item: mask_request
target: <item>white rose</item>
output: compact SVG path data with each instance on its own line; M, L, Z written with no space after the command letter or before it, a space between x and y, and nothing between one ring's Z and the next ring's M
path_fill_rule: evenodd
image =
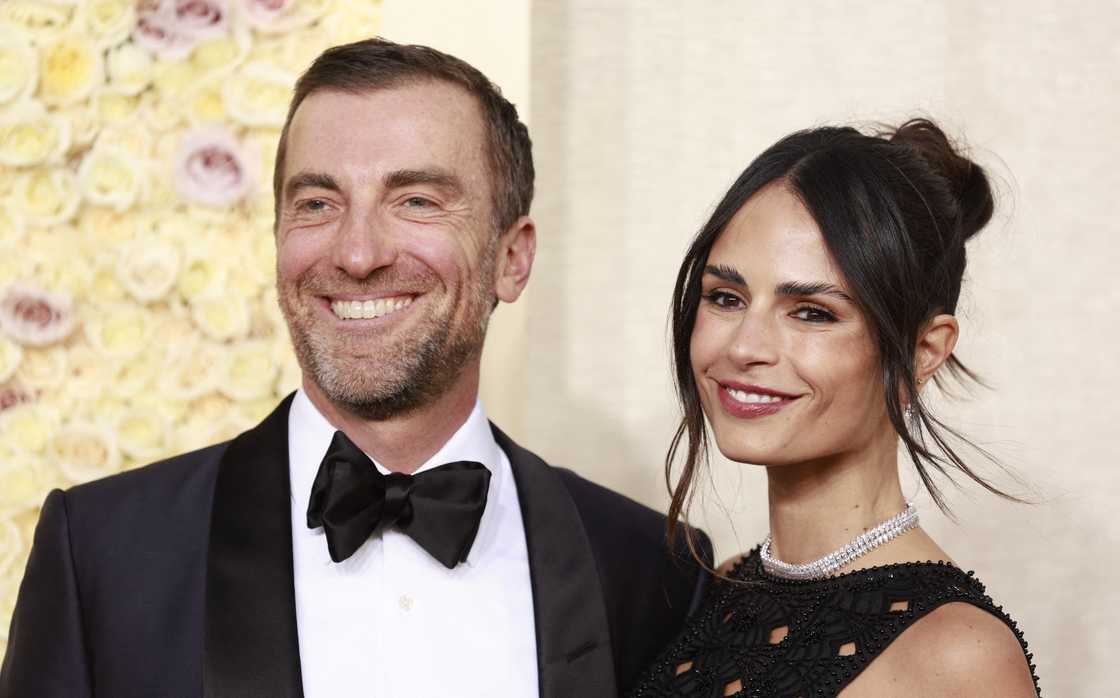
M71 130L69 120L49 112L38 102L26 101L14 105L6 110L0 118L0 164L17 167L47 163L59 162L69 147Z
M107 57L107 71L109 76L110 84L126 94L139 94L151 83L153 76L153 60L150 54L133 43L124 43L109 51Z
M93 204L110 207L120 212L127 210L142 196L146 173L133 155L111 146L99 147L92 149L87 153L78 169L78 185L85 199Z
M150 393L164 370L163 353L154 348L153 350L140 353L127 361L122 362L117 373L111 381L110 386L112 393L123 399L130 399Z
M142 232L138 225L145 219L135 212L125 214L109 208L93 207L84 207L78 220L78 226L83 236L88 239L96 242L99 247L110 248L114 245L134 239ZM113 256L107 250L103 250L100 255L105 259L109 259Z
M125 246L121 251L117 268L117 276L121 284L133 298L141 302L151 302L162 299L174 287L177 277L180 259L179 251L172 243L156 240L139 240Z
M166 361L167 368L159 379L158 388L161 393L178 400L193 400L208 393L216 388L224 362L225 346L196 337L193 341L181 342L175 346L169 346Z
M38 56L33 46L20 34L7 27L0 26L0 104L4 104L14 102L34 93L38 80Z
M146 162L152 150L155 137L139 123L121 123L119 124L104 124L95 144L95 147L121 151L141 162Z
M100 308L97 315L89 318L85 324L86 336L92 347L104 356L112 358L130 358L137 355L147 347L149 341L152 322L151 314L141 306L129 303L121 303Z
M59 347L50 349L35 349L25 352L18 376L22 384L33 390L49 390L57 388L62 385L69 372L68 361L68 353Z
M121 452L135 460L145 462L157 459L164 455L167 445L168 424L164 416L155 411L144 409L133 409L125 413L116 423L117 440Z
M86 397L102 394L110 383L117 367L115 362L109 361L100 353L84 343L74 345L67 350L68 356L69 373L66 384L67 390L81 396Z
M113 86L96 88L91 98L94 110L98 119L102 124L117 125L131 121L139 112L141 101L139 95L131 95Z
M15 373L20 366L23 354L21 347L17 344L6 339L0 338L0 384L6 383Z
M186 107L188 119L193 126L204 126L208 124L217 124L227 121L227 116L221 94L221 81L206 81L193 90L186 99Z
M227 276L226 266L211 256L211 252L195 249L186 253L177 282L177 289L180 295L187 301L192 301L205 297L219 295L224 287Z
M69 146L67 154L72 155L80 152L89 146L97 136L102 127L95 109L88 99L70 106L55 109L52 113L65 120L69 126Z
M88 301L98 307L114 304L125 299L126 292L118 277L117 264L103 261L95 264L88 290Z
M110 430L90 423L77 422L64 426L55 433L48 444L46 460L54 465L71 483L78 484L110 475L117 472L120 467L120 455L114 435Z
M42 453L51 435L57 428L60 420L57 413L37 403L27 403L14 406L0 413L0 434L6 443L20 452L29 454Z
M73 104L87 97L95 86L103 83L104 69L101 51L88 40L78 35L67 35L54 40L41 48L39 96L45 103L55 105Z
M249 126L281 126L285 120L295 80L292 74L273 65L255 62L247 65L236 74L230 77L223 86L223 96L228 113L239 122Z
M240 401L250 401L262 399L271 395L277 368L273 358L270 344L262 340L251 340L236 344L229 349L222 378L219 384L219 390L230 399Z
M51 227L65 222L71 219L77 211L81 198L74 174L64 166L55 168L36 168L24 174L18 181L8 203L23 211L28 223L42 227Z
M137 19L136 0L86 0L80 5L79 19L85 26L87 30L98 46L103 47L117 46L128 38Z
M39 0L6 0L0 4L0 24L9 26L17 33L31 38L34 42L39 43L53 39L70 30L73 25L75 14L73 7Z
M231 33L202 41L196 45L190 59L190 63L197 74L209 76L226 74L235 69L245 61L249 54L252 46L252 40L248 31L242 29Z
M8 206L0 206L0 245L7 247L20 244L23 240L25 232L25 224L22 215L12 207Z
M43 492L35 467L26 461L26 458L17 458L17 460L0 462L0 511L9 511L33 506L42 502Z
M186 115L182 113L182 106L179 99L167 98L162 94L153 90L147 90L142 93L141 104L141 116L148 129L157 134L165 135L173 132L181 126Z
M250 317L245 299L235 296L214 296L191 301L191 318L204 334L212 339L222 341L242 338L248 333Z
M68 295L48 292L28 283L18 283L9 286L0 302L0 330L19 343L30 346L45 346L65 339L75 328L75 318L71 300Z
M365 38L371 34L370 27L379 27L381 23L381 3L353 2L337 2L337 7L322 19L320 25L330 38L328 43L332 45L347 43Z
M19 526L8 515L0 515L0 578L7 576L10 572L14 572L15 561L21 554L25 546Z

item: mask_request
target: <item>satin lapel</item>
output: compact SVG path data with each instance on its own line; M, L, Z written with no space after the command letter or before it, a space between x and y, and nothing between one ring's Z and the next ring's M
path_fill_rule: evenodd
M527 541L535 615L541 698L616 698L614 665L606 610L593 552L577 508L559 474L535 455L517 445L491 424L497 442L509 458L516 483Z
M294 597L287 426L291 395L258 426L240 435L229 445L220 464L213 500L206 583L206 607L204 652L204 695L208 698L247 697L302 698L302 687Z

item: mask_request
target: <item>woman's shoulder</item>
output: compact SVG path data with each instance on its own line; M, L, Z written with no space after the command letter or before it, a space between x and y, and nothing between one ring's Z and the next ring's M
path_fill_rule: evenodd
M879 675L896 682L898 677L905 676L910 690L948 696L1028 697L1038 695L1032 670L1021 639L1006 619L997 616L990 610L965 601L956 601L941 605L918 620L889 645L864 674L864 685L875 683Z

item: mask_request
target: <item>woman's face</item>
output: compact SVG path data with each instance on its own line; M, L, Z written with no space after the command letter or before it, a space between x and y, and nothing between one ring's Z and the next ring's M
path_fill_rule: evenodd
M703 275L702 295L691 339L692 366L702 405L721 453L732 460L767 465L809 462L861 453L874 444L887 442L884 430L889 430L878 358L869 328L826 247L819 228L799 199L780 182L761 189L738 211L711 250ZM895 448L892 430L888 446Z

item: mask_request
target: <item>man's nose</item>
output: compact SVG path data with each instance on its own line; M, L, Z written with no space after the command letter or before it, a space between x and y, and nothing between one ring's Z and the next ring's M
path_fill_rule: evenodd
M744 313L727 349L728 358L736 367L745 368L754 365L772 365L778 361L779 329L776 325L776 319L763 312L759 312L752 308Z
M377 269L389 266L395 261L398 253L397 241L384 221L379 220L375 213L351 211L345 218L337 232L333 252L333 263L353 278L364 279Z

